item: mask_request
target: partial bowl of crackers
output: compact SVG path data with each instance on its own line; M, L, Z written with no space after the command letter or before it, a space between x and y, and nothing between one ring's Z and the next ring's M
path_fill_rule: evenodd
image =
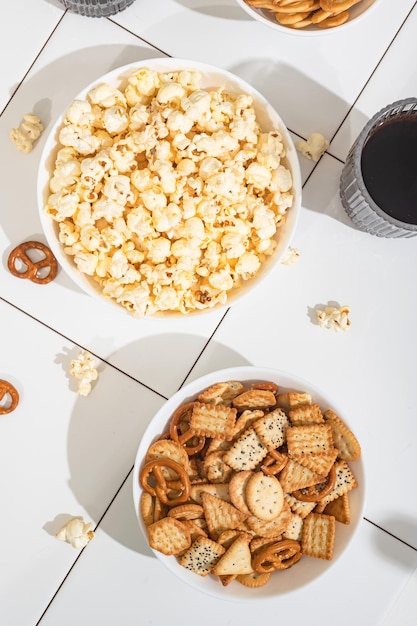
M116 69L98 78L78 94L51 128L41 157L38 178L38 204L41 221L47 240L59 263L76 284L89 294L128 312L138 318L177 317L202 313L234 304L253 290L277 265L288 247L297 224L301 205L301 180L298 156L289 132L279 114L263 96L249 84L230 72L203 63L172 58L142 60Z
M237 2L246 13L254 19L282 33L304 36L318 36L338 32L357 23L369 15L371 9L375 9L380 0L237 0Z
M295 592L325 576L335 567L343 568L343 557L359 527L364 509L365 483L361 449L353 424L358 422L324 392L305 380L280 370L251 366L241 366L213 372L188 383L170 398L152 419L143 436L138 449L133 472L133 501L140 529L157 558L175 575L192 587L218 598L243 601L273 598Z

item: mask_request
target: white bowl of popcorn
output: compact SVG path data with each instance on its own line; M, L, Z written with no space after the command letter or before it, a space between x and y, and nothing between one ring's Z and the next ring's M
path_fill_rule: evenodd
M321 0L319 8L314 0L294 3L294 7L286 0L236 0L243 10L252 18L281 33L304 36L321 36L342 31L358 23L369 16L370 11L374 9L381 0Z
M248 292L274 268L288 247L297 223L301 202L301 181L297 154L290 136L278 113L254 88L229 72L196 62L169 58L151 59L122 67L102 76L78 94L50 131L41 159L38 177L38 200L41 219L46 237L61 266L82 289L126 309L136 317L193 314L232 304Z
M140 442L133 471L133 501L141 531L158 559L183 582L207 594L228 600L253 601L277 598L299 590L312 583L319 584L322 576L338 576L343 579L343 556L359 528L364 506L365 484L360 444L344 411L324 392L305 380L283 371L263 367L243 366L212 372L189 383L171 397L153 417ZM311 500L302 500L303 491ZM309 483L310 489L299 486Z

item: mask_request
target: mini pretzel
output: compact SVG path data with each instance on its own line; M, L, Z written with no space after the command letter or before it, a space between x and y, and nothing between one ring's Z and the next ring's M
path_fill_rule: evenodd
M19 402L19 396L18 392L14 386L9 382L4 380L0 380L0 403L5 400L6 404L4 406L0 405L0 414L6 414L12 412L17 406Z
M288 455L283 454L276 450L270 450L268 454L265 458L261 467L264 474L269 475L274 475L280 472L284 468L288 461Z
M320 488L316 485L300 490L295 491L292 495L296 498L301 501L310 502L318 502L330 493L334 487L336 482L336 472L335 465L333 465L323 486Z
M191 456L201 451L205 444L205 436L197 437L194 432L189 426L189 421L195 402L191 402L183 405L178 408L171 417L169 433L172 439L183 445L189 456Z
M56 277L58 268L57 260L50 249L41 242L33 241L28 241L20 244L13 249L9 255L8 260L8 268L13 275L20 278L28 279L37 284L45 284L50 282ZM44 258L37 261L32 261L27 252L34 249L39 250L44 254ZM16 261L19 261L27 269L19 270ZM46 269L50 269L46 275L41 271Z
M161 502L170 506L174 506L185 503L189 498L191 486L189 478L186 471L182 465L171 459L167 458L157 458L146 463L142 469L139 476L139 481L143 489L153 496L157 496ZM178 479L170 481L165 479L163 472L164 466L174 470L178 476ZM155 484L153 486L148 482L151 478Z
M302 555L300 544L296 540L285 539L267 545L256 552L252 559L252 566L255 571L259 573L271 573L276 570L283 570L290 567L299 561Z

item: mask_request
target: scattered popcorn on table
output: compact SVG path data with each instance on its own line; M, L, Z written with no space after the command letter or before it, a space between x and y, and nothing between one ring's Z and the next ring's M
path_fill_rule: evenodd
M158 72L144 66L131 74L123 91L104 83L91 89L84 100L75 100L67 110L59 136L59 148L50 185L50 193L45 210L58 223L60 242L80 271L98 282L103 295L114 300L138 318L162 311L178 311L184 314L226 303L228 292L254 276L276 248L280 229L293 202L291 173L285 165L285 150L279 130L263 132L257 120L252 97L246 94L233 95L220 88L202 89L200 73L192 71Z
M44 128L39 117L32 114L24 114L23 120L18 128L14 128L10 130L10 138L17 148L24 153L28 153L32 150L34 141L41 135Z
M314 161L318 161L328 148L330 143L323 135L317 132L313 132L307 139L307 141L303 140L299 140L296 144L296 149L305 157Z
M288 248L281 259L281 263L288 266L292 265L299 259L300 255L300 254L297 248L289 247Z
M71 361L70 370L70 374L78 380L78 394L82 396L87 396L91 391L91 382L97 379L98 374L93 357L88 351L84 351L79 354L77 358Z
M94 532L92 529L92 523L86 523L80 518L72 518L56 535L56 539L70 543L73 547L78 549L85 547L94 536Z
M341 330L346 331L350 325L350 321L348 317L350 310L346 305L339 308L331 306L327 306L322 310L317 310L317 317L319 326L335 330L337 332Z

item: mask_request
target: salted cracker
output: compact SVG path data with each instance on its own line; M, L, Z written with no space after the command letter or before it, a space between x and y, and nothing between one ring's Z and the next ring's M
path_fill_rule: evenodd
M199 394L197 398L199 402L207 403L217 405L217 404L230 405L232 400L244 390L243 384L239 381L227 381L217 383L211 386Z
M272 475L266 475L261 471L253 473L248 480L245 490L245 496L247 505L252 514L264 521L271 521L277 518L283 507L284 502L283 491L281 485L276 477Z
M327 476L329 473L338 455L338 451L337 448L331 448L328 452L319 454L301 455L297 456L297 462L312 470L314 472L323 476Z
M190 494L190 498L196 503L202 505L202 493L205 492L209 493L227 502L230 502L229 487L229 483L214 483L202 482L191 485Z
M290 493L319 483L324 480L325 476L318 474L299 462L291 458L289 458L287 463L279 475L278 478L284 492L285 493Z
M312 424L300 426L292 426L286 429L287 446L289 455L296 459L302 456L327 453L333 446L333 442L332 431L330 425L325 423L321 424Z
M287 411L294 408L301 406L307 405L312 403L312 399L311 395L305 392L295 391L284 393L277 393L277 406L282 408Z
M166 555L177 555L190 546L191 542L191 538L189 530L183 525L181 521L171 517L165 517L148 526L148 537L150 546L154 549Z
M231 448L224 453L224 461L236 471L247 470L252 470L261 462L268 452L267 448L263 444L252 425L251 427L247 428L233 444Z
M233 542L223 555L222 555L213 568L212 573L216 575L241 575L251 573L253 570L251 563L251 552L249 547L250 535L244 534L240 534Z
M254 473L250 470L243 470L245 471L236 472L232 477L229 482L229 489L230 499L233 505L240 510L248 515L252 514L246 503L246 497L245 492L247 483L249 479Z
M286 413L281 409L274 409L253 423L253 427L258 436L268 451L282 446L285 442L286 436L285 438L286 428L290 425Z
M276 403L276 396L271 390L257 389L253 388L245 391L234 398L232 403L234 407L240 410L249 409L259 409L273 407Z
M360 458L361 452L361 447L356 437L339 416L333 411L333 410L329 409L324 412L324 418L331 428L335 447L339 450L339 458L346 461L354 461Z
M193 408L190 419L190 428L198 436L203 436L225 440L230 440L233 436L233 432L236 420L237 412L235 408L225 406L195 402Z
M324 508L323 513L334 516L337 521L346 525L349 525L351 520L350 508L348 492L328 503Z
M203 577L208 575L221 556L225 553L225 548L210 538L201 536L196 538L192 544L181 556L179 560L180 565L193 572Z
M312 512L304 520L303 525L301 545L303 554L313 557L328 560L332 560L335 534L335 518L330 515L319 514Z
M291 494L285 493L284 495L284 499L290 507L291 511L299 516L303 519L316 508L316 502L311 502L301 501Z
M247 518L246 514L238 510L235 506L216 497L204 491L201 495L205 518L210 536L217 538L222 531L229 529L235 529Z
M317 403L308 404L299 406L288 411L288 416L290 421L292 425L299 425L319 423L324 423L324 418L320 407Z

